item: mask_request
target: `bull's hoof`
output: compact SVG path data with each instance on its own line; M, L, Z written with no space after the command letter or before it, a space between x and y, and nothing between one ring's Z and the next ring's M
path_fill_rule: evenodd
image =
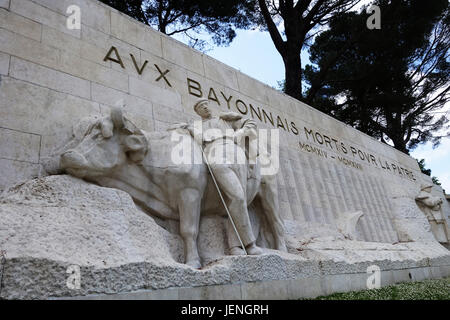
M195 259L193 260L187 261L186 264L187 265L195 269L201 269L202 265L201 264L200 259Z

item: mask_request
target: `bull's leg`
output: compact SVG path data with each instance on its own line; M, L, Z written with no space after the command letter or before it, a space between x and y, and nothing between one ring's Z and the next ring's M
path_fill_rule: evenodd
M197 242L199 227L201 200L201 196L198 190L191 188L185 188L180 194L179 204L180 220L180 234L184 241L185 261L186 264L194 268L201 268L201 264L197 246Z
M284 237L284 225L278 211L279 210L278 195L277 187L272 177L264 176L261 182L259 195L264 213L273 232L273 236L275 243L275 249L286 252L287 250Z

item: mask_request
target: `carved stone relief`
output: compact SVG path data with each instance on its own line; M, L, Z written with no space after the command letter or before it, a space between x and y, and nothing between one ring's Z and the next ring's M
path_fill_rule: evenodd
M276 181L273 176L261 176L254 166L251 173L247 175L247 166L239 166L212 164L209 169L203 161L199 163L173 164L172 153L177 143L171 139L173 131L190 141L194 158L202 159L201 143L205 144L205 139L198 143L191 134L193 128L189 125L181 124L163 132L144 132L123 116L121 107L112 108L109 116L92 120L87 127L83 121L84 134L81 142L62 153L60 161L61 167L69 174L103 186L117 188L130 194L136 203L140 205L151 214L164 220L180 220L179 232L185 243L185 259L187 264L197 268L201 266L197 243L201 214L216 214L225 215L224 207L218 196L222 192L238 233L243 240L248 254L259 254L263 252L256 245L256 240L251 227L247 207L253 204L260 219L265 219L268 223L260 225L269 227L272 237L272 247L278 250L286 251L283 223L279 215L278 195ZM246 121L239 115L222 115L218 118L209 118L206 104L201 102L197 107L201 106L200 114L204 111L205 116L215 129L219 127L234 128L237 135L246 135L245 130L254 128L254 123ZM239 245L232 227L228 225L227 230L228 243L232 254L242 254L243 249ZM212 146L229 139L234 146L234 137L221 136L206 141L207 157ZM212 181L210 168L218 182L218 191ZM241 176L235 174L241 172Z
M431 194L432 189L433 185L429 184L422 185L419 193L415 199L419 207L425 215L431 227L432 232L438 242L443 243L450 243L450 238L448 232L448 228L446 220L443 215L442 206L444 200L440 197L435 196Z

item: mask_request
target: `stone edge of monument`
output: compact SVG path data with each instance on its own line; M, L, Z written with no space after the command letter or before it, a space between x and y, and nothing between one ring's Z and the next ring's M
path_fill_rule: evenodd
M84 296L80 296L49 298L49 300L291 300L324 296L334 293L366 290L368 273L342 273L328 275L308 277L299 279L267 281L192 287L175 287L157 290L143 290L112 294L92 294ZM442 266L418 267L381 271L381 287L402 283L450 277L450 265Z

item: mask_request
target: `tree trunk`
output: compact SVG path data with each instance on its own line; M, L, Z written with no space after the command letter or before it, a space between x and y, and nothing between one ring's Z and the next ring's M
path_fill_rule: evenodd
M409 151L406 146L406 143L401 135L399 135L391 138L392 142L393 140L394 148L396 149L408 155L409 155Z
M288 50L283 58L285 67L285 93L299 100L303 99L302 92L302 74L301 63L300 50L296 50L296 48L288 47Z

